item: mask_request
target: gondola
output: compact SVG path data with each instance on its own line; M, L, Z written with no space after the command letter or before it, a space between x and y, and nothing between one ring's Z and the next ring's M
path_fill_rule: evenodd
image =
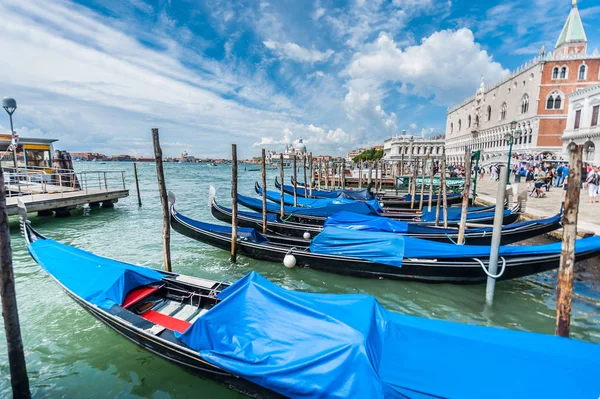
M295 265L333 273L362 277L413 280L427 282L442 282L466 284L481 283L486 280L490 249L486 246L456 245L422 240L391 233L355 231L336 227L325 227L307 246L289 245L287 236L283 241L278 235L266 236L258 233L253 229L245 229L238 235L237 244L238 253L254 259L275 262L283 262L286 256L292 256ZM557 268L559 264L561 248L560 243L535 246L502 246L499 253L503 265L497 279L504 280L521 277ZM180 214L174 208L174 197L170 197L171 227L179 233L204 243L227 250L231 249L231 228L197 221ZM600 254L600 236L577 240L577 260L583 260Z
M359 190L348 190L326 191L314 190L313 188L312 193L307 192L307 196L311 193L313 198L345 198L359 200L371 200L375 198L367 189ZM405 195L393 198L386 197L378 198L384 208L409 208L413 202L411 199L410 195ZM457 193L455 194L447 194L447 205L457 204L462 201L462 193ZM285 193L293 195L294 193L294 186L283 185L283 189ZM296 195L304 197L305 189L301 187L296 187ZM281 186L276 176L275 181L275 185L277 189L281 189ZM420 197L415 195L415 201L419 201Z
M400 212L383 212L376 201L361 202L355 201L355 202L343 204L334 204L316 208L308 208L284 206L284 220L311 225L323 225L327 217L343 211L352 212L365 215L385 217L396 220L401 220L411 223L417 223L423 225L435 225L435 211L427 212L417 216ZM474 224L493 224L494 212L490 211L471 214L467 214L467 222ZM237 199L238 203L243 206L256 212L262 212L262 200L238 194ZM503 224L510 224L516 222L520 216L520 202L511 209L505 211ZM448 213L448 225L455 226L459 224L460 220L460 213L456 212L452 213ZM266 209L267 213L280 214L280 206L267 201ZM443 216L439 217L443 220Z
M306 198L302 196L296 196L296 198L291 194L283 193L284 205L293 206L295 202L297 207L310 208L322 206L328 204L351 204L354 200L342 198ZM397 219L401 216L406 216L406 218L411 219L424 212L417 208L413 209L407 208L403 208L400 210L383 208L383 212L393 214ZM468 207L468 213L471 214L481 212L489 212L495 210L495 205L484 206ZM281 203L281 192L266 190L266 198L270 201L279 204ZM255 192L262 197L262 188L258 182L255 182ZM449 208L448 212L454 215L458 214L463 210L460 208Z
M504 226L502 232L501 245L508 245L545 234L562 227L562 212L552 217L538 220L525 221ZM458 228L450 228L446 229L441 227L423 226L397 221L391 223L406 224L404 235L427 240L448 243L458 243ZM322 226L312 226L287 221L283 222L276 214L268 214L267 229L269 233L293 237L313 237L322 231ZM470 228L466 229L464 243L468 245L490 245L493 227ZM238 226L247 227L262 231L262 213L238 211ZM219 205L214 197L210 201L211 214L217 219L230 224L232 219L231 209ZM364 220L370 217L357 215L356 217L364 219L359 224L365 228ZM337 215L328 218L327 223Z
M151 352L202 376L215 380L234 390L255 398L306 397L337 398L392 398L425 397L500 398L523 396L551 398L590 397L597 393L597 370L600 365L600 346L553 336L434 320L391 312L382 307L374 298L364 295L315 294L286 290L253 271L233 284L160 271L119 262L53 241L36 232L25 220L26 214L21 225L29 252L34 259L78 305L119 334ZM472 379L482 367L511 368L510 383L500 384L490 391L487 379ZM561 370L561 384L540 384L544 377L557 369Z

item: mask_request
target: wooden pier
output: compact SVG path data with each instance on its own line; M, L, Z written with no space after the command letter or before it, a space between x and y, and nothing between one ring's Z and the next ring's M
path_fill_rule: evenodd
M101 204L103 208L113 207L118 200L129 196L129 190L125 189L109 189L102 189L83 191L72 191L59 193L26 195L6 198L7 206L7 214L10 216L18 214L17 200L21 199L26 205L28 212L48 212L55 211L63 213L79 205L89 204L93 206Z

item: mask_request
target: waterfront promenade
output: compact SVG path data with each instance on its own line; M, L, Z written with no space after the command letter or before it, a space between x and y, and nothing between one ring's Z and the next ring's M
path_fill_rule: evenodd
M552 187L550 191L546 192L546 196L541 198L531 197L527 193L527 202L525 211L522 215L526 218L532 218L536 219L549 217L555 215L560 210L561 204L566 194L562 188ZM592 204L588 203L588 188L581 190L580 202L578 220L578 234L592 233L596 235L600 235L600 203ZM489 203L495 203L498 181L491 181L487 175L484 179L477 182L477 199L482 202ZM524 191L532 191L527 189L527 184L523 182L519 183L512 183L514 195L512 200L515 201L518 194ZM555 235L559 237L563 233L558 229ZM518 193L514 190L518 187Z

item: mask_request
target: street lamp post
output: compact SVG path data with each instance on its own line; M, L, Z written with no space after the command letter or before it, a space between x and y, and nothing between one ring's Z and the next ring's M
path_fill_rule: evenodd
M13 126L12 114L14 113L17 108L16 100L12 98L3 98L2 102L2 106L6 111L9 115L12 139L13 155L13 161L14 165L15 173L17 172L17 142Z
M517 129L516 130L517 125L517 121L513 120L511 123L510 128L510 132L506 134L505 138L510 141L509 142L509 148L507 164L508 176L507 180L507 184L510 184L510 170L512 154L512 149L514 140L520 136L521 131Z

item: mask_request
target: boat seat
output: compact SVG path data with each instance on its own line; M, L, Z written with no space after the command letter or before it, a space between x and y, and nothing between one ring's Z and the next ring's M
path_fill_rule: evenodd
M121 306L126 309L130 308L130 307L153 294L159 290L163 286L161 285L159 286L144 286L136 288L128 292Z
M153 310L148 310L139 316L151 322L164 327L170 330L175 331L182 333L192 324L184 320L183 320L157 312Z

